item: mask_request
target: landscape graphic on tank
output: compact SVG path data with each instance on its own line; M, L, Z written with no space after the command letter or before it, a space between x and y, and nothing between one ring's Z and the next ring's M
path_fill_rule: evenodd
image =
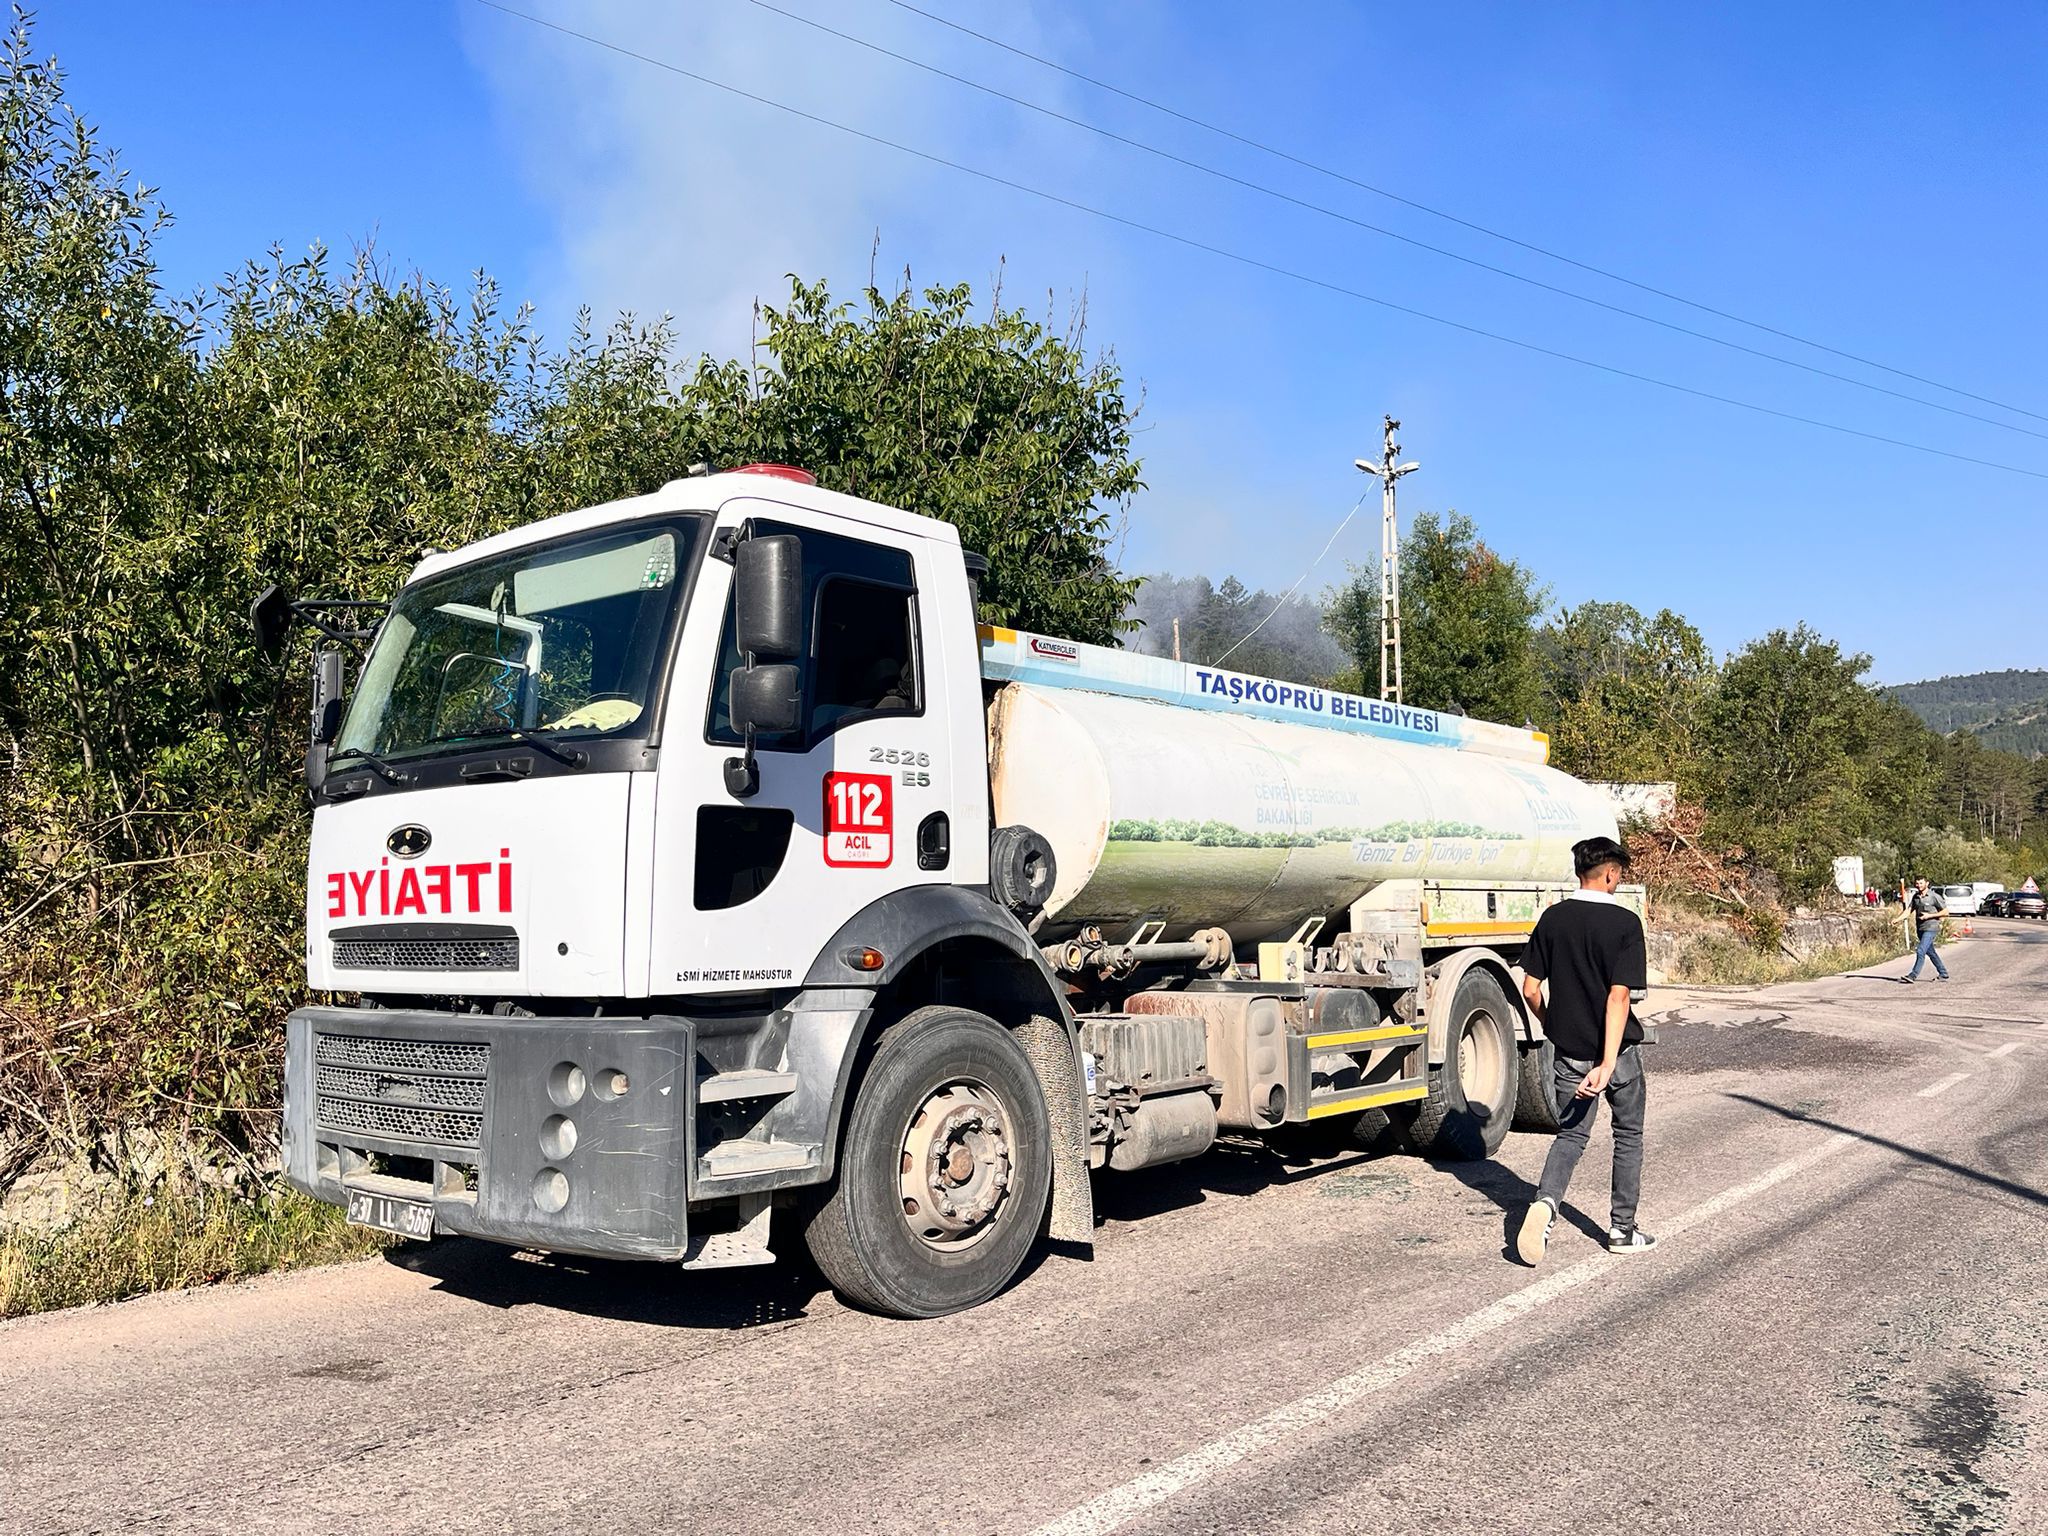
M1492 831L1478 825L1451 821L1394 821L1368 829L1335 826L1259 832L1216 821L1122 819L1112 824L1108 835L1111 843L1186 844L1203 848L1311 848L1333 843L1356 844L1365 847L1399 847L1429 839L1449 839L1504 842L1521 840L1518 832ZM1358 862L1378 862L1362 858Z
M1286 873L1290 907L1311 889L1321 888L1317 900L1332 907L1347 903L1366 887L1425 861L1440 873L1447 865L1482 872L1493 866L1509 848L1528 846L1524 835L1454 820L1399 820L1371 826L1336 825L1254 830L1219 820L1125 818L1114 821L1085 895L1091 910L1106 914L1180 916L1206 913L1226 922L1260 907L1259 897ZM1172 891L1171 903L1162 910L1161 891Z

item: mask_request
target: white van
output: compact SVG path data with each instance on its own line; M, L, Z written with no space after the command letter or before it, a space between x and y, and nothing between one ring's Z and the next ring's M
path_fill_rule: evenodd
M1976 882L1967 884L1956 884L1939 887L1950 916L1973 916L1978 914L1982 897L1992 891L2003 890L2002 886L1994 882Z

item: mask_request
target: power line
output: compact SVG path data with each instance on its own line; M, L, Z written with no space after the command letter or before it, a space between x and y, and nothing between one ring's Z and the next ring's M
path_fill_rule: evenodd
M2037 420L2048 421L2047 415L1871 359L1620 274L1408 197L1218 125L991 36L905 0L887 0L892 5L1012 54L1177 120L1342 183L1544 257L1683 306L1889 374Z
M1351 523L1370 494L1369 490L1360 496L1320 550L1290 588L1278 600L1271 611L1210 664L1219 667L1239 648L1248 641L1285 607L1308 577L1327 555L1345 529Z
M747 0L756 7L900 63L1217 180L1479 270L1630 319L1806 373L2001 429L2047 441L2048 434L1771 352L1570 289L1408 235L1111 130L908 55L765 0Z
M494 0L474 0L481 6L834 131L1206 254L1397 313L1581 367L1759 414L1877 443L2046 481L2048 472L2006 464L1806 416L1589 359L1409 306L1159 227L881 136L720 80Z

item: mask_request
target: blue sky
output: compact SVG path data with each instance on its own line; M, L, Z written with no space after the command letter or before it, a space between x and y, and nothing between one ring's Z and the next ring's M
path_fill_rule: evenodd
M1456 508L1550 584L1555 603L1612 598L1686 613L1721 651L1801 619L1873 658L1880 681L2047 663L2048 482L1798 425L1577 367L1251 269L855 140L460 0L303 6L64 0L40 14L37 46L66 65L74 100L178 215L158 254L173 287L194 288L267 248L374 241L389 259L451 284L484 267L560 334L579 305L676 314L690 350L743 347L752 297L776 298L792 270L851 293L871 270L987 286L1001 265L1006 298L1064 319L1085 294L1090 334L1142 389L1146 480L1122 538L1126 566L1289 586L1355 500L1383 410L1404 420L1404 511ZM2048 417L2042 239L2048 232L2048 10L2003 5L1437 6L920 0L966 25L1367 182L1687 297ZM1256 183L1564 287L2027 430L2017 433L1737 354L1472 269L1117 145L871 54L744 1L523 0L521 8L889 138L1338 285L1645 375L2047 474L2048 420L1991 407L1666 303L1274 160L979 43L881 0L775 0L798 13ZM1376 520L1362 515L1303 587L1315 592L1377 546Z

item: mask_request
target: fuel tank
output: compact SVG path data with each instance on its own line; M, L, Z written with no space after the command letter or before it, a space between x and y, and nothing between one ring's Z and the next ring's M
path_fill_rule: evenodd
M1284 935L1310 915L1337 913L1386 880L1517 881L1572 879L1571 846L1582 838L1618 832L1610 803L1602 793L1555 769L1479 746L1435 745L1124 695L1013 681L995 687L989 707L991 781L996 825L1026 824L1049 838L1058 864L1045 929L1052 937L1089 922L1115 933L1147 918L1165 921L1171 938L1202 926L1225 926L1240 943Z

